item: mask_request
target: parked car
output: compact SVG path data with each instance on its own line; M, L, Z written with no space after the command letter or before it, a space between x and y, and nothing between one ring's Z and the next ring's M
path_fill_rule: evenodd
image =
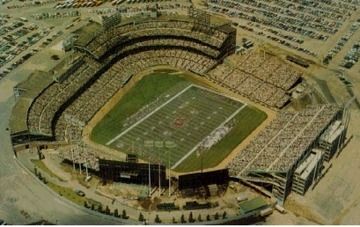
M83 191L79 190L75 190L75 193L80 196L83 197L85 196L85 193Z

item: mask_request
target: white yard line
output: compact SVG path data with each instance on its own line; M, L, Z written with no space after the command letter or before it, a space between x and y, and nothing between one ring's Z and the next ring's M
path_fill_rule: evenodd
M222 127L229 121L234 117L242 110L248 105L246 103L242 106L236 111L231 115L216 128L211 132L207 134L209 135L211 134L220 127ZM192 154L204 140L206 137L204 139L199 142L199 143L194 146L192 150L191 150L184 156L174 164L171 168L172 169L176 168L179 164Z
M189 86L185 88L180 92L164 103L155 109L139 121L134 124L118 135L114 138L107 142L106 145L108 146L125 134L133 128L148 118L153 114L169 103L182 94L192 87L194 85L189 85Z

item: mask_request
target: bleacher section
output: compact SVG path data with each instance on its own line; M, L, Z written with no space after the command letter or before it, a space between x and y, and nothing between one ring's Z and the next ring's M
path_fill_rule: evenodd
M213 70L208 73L208 78L235 92L247 97L253 101L270 107L281 108L290 100L290 96L286 93L301 80L302 73L282 62L278 58L267 53L260 53L256 51L252 51L244 56L237 56L233 64L230 60L224 64L218 66Z
M80 65L75 69L71 69L73 70L70 76L60 83L54 82L43 91L36 99L32 104L29 110L28 117L28 125L30 133L39 134L43 134L51 136L52 132L51 130L52 122L55 114L59 109L68 99L74 95L77 90L78 90L91 79L99 64L87 57L84 57L84 63Z
M148 18L147 20L133 21L119 24L101 32L86 44L75 43L75 47L86 51L98 59L103 58L105 54L118 47L124 46L128 46L126 43L141 39L148 39L171 38L177 40L190 41L194 43L193 45L208 46L208 49L218 50L225 46L229 46L229 42L233 42L235 29L229 29L231 26L215 28L200 24L192 20L183 18L181 19L159 20ZM213 54L211 50L208 54ZM199 29L203 26L203 29ZM213 57L217 57L214 54Z
M305 157L316 147L321 136L331 123L341 117L341 109L337 106L331 104L307 108L299 112L282 111L267 127L258 134L256 138L233 159L229 164L229 168L230 176L236 177L255 182L264 182L273 184L282 189L275 189L282 192L272 192L282 201L289 191L289 187L294 170L300 162Z

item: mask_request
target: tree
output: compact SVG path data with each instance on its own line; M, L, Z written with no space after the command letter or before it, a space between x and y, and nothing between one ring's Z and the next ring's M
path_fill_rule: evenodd
M114 211L114 215L115 217L119 217L118 209L116 208Z
M214 219L217 220L219 219L219 215L217 211L214 216Z
M155 218L155 223L161 223L161 219L159 218L158 213Z
M202 222L202 219L201 214L199 214L197 219L198 219L199 222Z
M222 216L222 217L224 220L227 216L227 214L225 210Z
M174 216L172 219L172 223L176 224L177 222Z
M110 214L111 211L110 210L108 206L106 206L105 211L106 214Z
M99 204L98 208L98 212L102 212L103 208L102 209L102 204Z
M138 220L141 222L145 221L144 220L144 217L142 213L140 213L139 216Z
M206 220L209 221L211 220L209 213L206 217Z
M189 217L189 219L188 219L190 223L196 222L195 221L193 217L193 214L194 213L190 212Z
M183 213L181 216L181 223L186 223L186 221Z
M122 212L122 218L124 219L128 219L129 217L128 218L125 208Z

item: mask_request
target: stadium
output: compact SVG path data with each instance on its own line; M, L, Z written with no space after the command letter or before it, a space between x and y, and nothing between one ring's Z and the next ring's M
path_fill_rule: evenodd
M328 104L306 106L307 96L302 99L295 99L293 95L306 85L301 68L263 50L252 50L243 55L236 54L236 30L231 23L215 20L200 10L189 10L189 16L151 14L134 18L122 18L117 14L103 19L101 23L90 20L87 25L75 31L69 45L71 50L64 61L52 70L52 75L45 77L40 74L34 74L25 82L19 84L15 89L17 100L10 123L11 136L15 154L30 148L36 148L40 154L42 149L55 148L61 150L61 156L71 164L90 171L109 181L120 181L149 185L153 187L170 187L173 182L172 177L178 178L178 188L188 189L197 173L205 174L200 178L208 185L223 183L223 178L244 182L282 204L291 191L302 194L318 179L324 162L329 161L344 143L349 117L346 107ZM289 106L297 105L303 106L297 111L289 110Z

